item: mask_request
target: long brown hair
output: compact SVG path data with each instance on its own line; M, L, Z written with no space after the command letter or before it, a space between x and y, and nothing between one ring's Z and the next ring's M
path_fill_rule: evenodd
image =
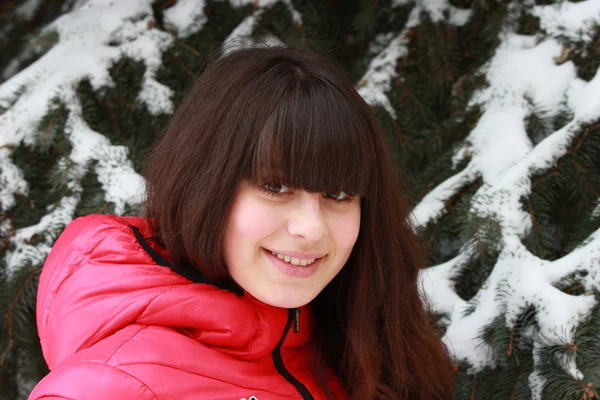
M356 91L348 77L324 57L306 51L284 48L255 48L237 51L215 61L203 72L173 117L163 137L155 145L146 165L147 194L146 217L155 235L177 264L195 266L210 279L230 280L223 258L223 236L232 200L241 181L264 182L265 175L273 184L284 180L294 187L313 192L343 190L361 195L361 223L359 236L348 262L338 275L312 303L317 324L314 341L319 359L334 368L353 399L451 399L453 383L453 367L449 356L437 333L430 326L418 288L417 276L424 263L408 219L410 211L390 154L372 111Z

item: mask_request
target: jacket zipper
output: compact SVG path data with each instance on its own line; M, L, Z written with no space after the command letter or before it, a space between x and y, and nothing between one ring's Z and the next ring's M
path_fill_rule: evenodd
M294 309L292 309L294 313L294 333L298 333L300 328L300 309L296 308Z
M294 308L292 309L288 309L288 319L284 329L282 337L272 352L272 356L275 367L280 374L297 389L304 400L314 400L314 398L306 387L289 372L284 365L281 354L281 347L293 323L294 323L294 332L299 332L299 309Z

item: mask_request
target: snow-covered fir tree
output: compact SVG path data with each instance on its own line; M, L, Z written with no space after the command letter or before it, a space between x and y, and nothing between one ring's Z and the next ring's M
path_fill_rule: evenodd
M0 399L25 399L35 383L47 372L36 333L35 302L38 275L50 248L66 224L78 216L91 213L140 214L143 191L141 166L150 146L207 62L237 47L276 44L310 49L330 55L351 75L360 94L371 104L383 126L412 204L415 222L427 251L429 266L420 273L424 293L429 299L433 319L456 359L456 399L591 399L599 397L600 367L600 60L600 0L571 1L531 0L78 0L8 0L0 4L0 317Z

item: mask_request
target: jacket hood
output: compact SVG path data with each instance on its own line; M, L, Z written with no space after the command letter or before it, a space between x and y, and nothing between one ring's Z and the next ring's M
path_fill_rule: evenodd
M237 293L211 284L196 270L185 269L171 264L166 251L154 243L143 239L151 235L144 217L120 217L105 215L89 215L75 220L67 226L52 248L41 274L37 302L37 324L44 356L51 370L79 351L93 345L133 323L174 328L208 346L218 347L221 352L243 359L257 359L267 356L279 342L289 314L287 309L266 305L245 292ZM308 341L314 324L309 307L299 309L299 331L286 336L282 348L300 347Z

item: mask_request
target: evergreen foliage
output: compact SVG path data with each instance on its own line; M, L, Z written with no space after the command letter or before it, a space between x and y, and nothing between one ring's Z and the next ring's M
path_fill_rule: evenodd
M17 69L23 68L31 64L35 61L58 41L58 35L54 32L40 33L40 29L54 19L71 6L74 0L42 1L31 9L20 0L7 0L0 3L0 52L2 56L0 60L0 71L4 71L4 76L0 76L0 79L6 78ZM11 65L20 54L19 62Z
M383 129L411 204L417 208L427 203L439 188L452 186L440 199L444 210L417 226L430 271L447 271L432 294L443 293L445 283L462 309L432 303L432 317L442 336L450 333L456 320L480 317L485 291L492 289L497 306L472 343L471 354L482 354L479 365L457 356L455 400L588 399L598 398L600 343L600 275L590 250L582 260L574 259L571 273L551 275L561 261L597 243L600 230L600 111L593 119L583 120L566 94L556 109L549 108L527 92L520 101L527 111L521 121L532 152L564 133L567 138L554 146L558 155L547 163L530 163L518 184L528 188L519 195L517 210L507 211L509 200L499 202L493 213L481 213L481 205L493 198L493 184L482 170L473 171L478 148L471 135L484 120L490 104L473 100L491 85L489 63L513 35L534 45L553 40L562 48L554 58L555 66L572 67L582 86L597 81L600 64L600 25L597 20L574 34L565 26L554 33L544 21L540 7L560 7L588 3L572 1L440 0L436 9L430 1L356 0L352 2L304 0L278 1L265 7L261 1L205 0L203 27L183 37L166 13L178 5L176 0L157 0L150 3L150 11L126 20L132 24L148 21L145 31L171 35L172 42L161 54L155 80L171 90L173 109L179 105L194 81L208 63L229 47L250 42L231 33L254 17L249 34L256 44L266 37L297 48L310 49L330 56L347 72L358 88L377 88L387 100L369 101ZM99 86L93 72L72 82L73 99L58 90L35 123L34 133L13 140L19 133L3 131L2 116L9 114L30 91L31 80L23 80L5 96L1 86L43 60L43 56L63 40L57 29L43 29L48 23L82 5L78 0L40 0L30 12L24 13L18 1L0 3L0 165L0 378L0 398L25 399L35 383L47 373L36 332L35 302L38 279L47 252L69 220L91 213L140 215L142 205L128 200L118 205L102 170L115 149L125 149L123 163L139 175L151 145L168 124L170 112L154 112L140 96L150 67L146 60L126 52L105 71L109 79ZM541 328L556 311L543 303L547 291L584 301L594 299L596 305L570 328L550 334ZM510 257L521 260L518 268L530 268L553 279L529 282L532 298L525 298L514 275L499 275L500 266ZM76 120L111 143L83 161L76 157ZM508 212L521 212L532 225L515 236L508 233L512 228ZM523 248L521 259L509 242L516 237ZM119 49L125 40L114 38L104 44ZM23 180L27 187L10 184ZM586 100L599 104L596 95ZM461 176L454 187L448 183Z

